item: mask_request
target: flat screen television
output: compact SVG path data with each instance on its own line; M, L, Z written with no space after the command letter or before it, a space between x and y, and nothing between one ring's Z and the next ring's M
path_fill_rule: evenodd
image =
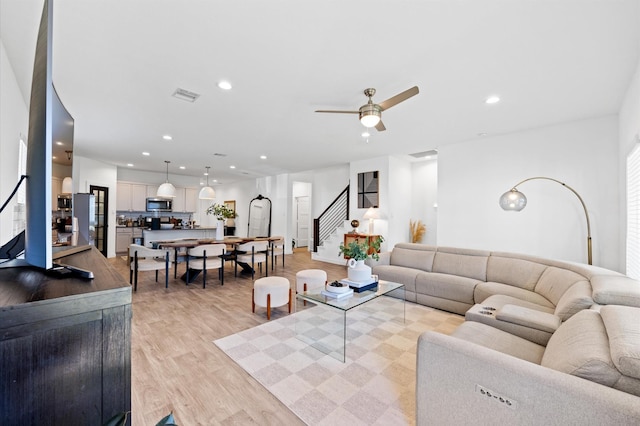
M73 148L74 120L62 103L52 83L52 44L53 0L45 0L38 32L35 54L29 110L29 125L26 168L26 224L24 246L24 260L10 263L4 266L17 266L25 263L29 265L49 270L57 268L53 261L59 258L89 248L89 245L53 247L52 234L52 197L53 155L54 149L63 153L70 171Z

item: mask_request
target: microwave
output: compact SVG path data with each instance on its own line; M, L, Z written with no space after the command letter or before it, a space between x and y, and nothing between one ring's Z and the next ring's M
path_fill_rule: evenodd
M57 198L57 210L62 210L67 211L71 210L72 206L72 201L71 196L60 196L60 194Z
M163 198L146 198L146 212L172 212L172 200Z

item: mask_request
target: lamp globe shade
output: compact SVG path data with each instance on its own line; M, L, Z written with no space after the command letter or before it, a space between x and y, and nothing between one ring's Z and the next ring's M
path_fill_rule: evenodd
M158 188L157 195L158 197L167 198L173 198L176 196L176 192L175 188L171 183L167 182L165 182Z
M200 190L199 195L199 199L215 199L215 190L209 186L205 186Z
M502 209L506 211L520 211L525 208L527 203L527 199L525 195L516 189L514 188L509 191L505 192L500 198L499 203Z

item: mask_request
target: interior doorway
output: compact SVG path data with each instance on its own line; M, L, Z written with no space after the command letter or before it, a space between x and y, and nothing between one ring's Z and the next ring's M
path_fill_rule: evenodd
M295 198L296 202L295 204L296 208L296 247L308 247L309 243L309 215L310 203L309 196L300 196Z
M108 256L107 248L108 222L108 203L109 187L90 185L90 193L95 196L95 233L94 244L101 253L106 257Z

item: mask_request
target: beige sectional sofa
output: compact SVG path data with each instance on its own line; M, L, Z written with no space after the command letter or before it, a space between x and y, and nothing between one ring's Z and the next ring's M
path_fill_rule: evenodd
M616 272L592 266L515 254L406 243L396 245L391 252L382 253L378 262L369 262L378 278L404 283L406 300L464 315L466 320L451 336L430 332L421 335L418 343L417 422L423 424L640 424L640 283Z

